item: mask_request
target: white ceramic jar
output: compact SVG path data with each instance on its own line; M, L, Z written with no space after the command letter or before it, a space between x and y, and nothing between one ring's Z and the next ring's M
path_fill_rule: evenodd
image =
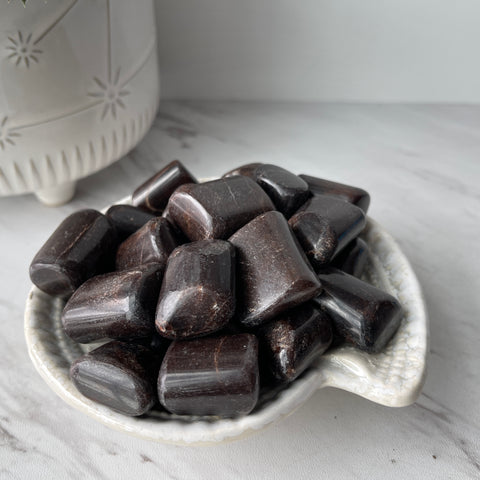
M40 200L49 205L63 204L73 196L76 180L92 173L112 163L128 152L144 135L154 119L159 99L159 79L156 47L155 14L153 0L69 0L27 1L25 8L20 0L14 0L9 3L5 1L0 3L0 196L34 192Z

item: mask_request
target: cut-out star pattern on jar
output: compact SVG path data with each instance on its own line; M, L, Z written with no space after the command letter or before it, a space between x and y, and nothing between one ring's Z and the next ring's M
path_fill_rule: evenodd
M12 129L8 127L8 117L4 116L0 123L0 150L5 150L8 145L15 146L16 144L15 139L21 135Z
M126 106L122 98L128 95L130 92L122 87L124 86L119 82L120 76L120 68L118 68L113 81L101 81L96 75L93 79L96 84L99 88L99 90L88 93L88 96L102 100L104 104L104 107L101 115L102 121L109 113L116 119L118 106L119 107L126 110Z
M42 53L42 50L36 47L36 42L32 40L32 32L26 36L19 30L15 36L8 36L9 45L5 48L11 52L8 56L9 59L14 62L16 66L25 65L28 69L32 63L32 62L39 63L38 56Z

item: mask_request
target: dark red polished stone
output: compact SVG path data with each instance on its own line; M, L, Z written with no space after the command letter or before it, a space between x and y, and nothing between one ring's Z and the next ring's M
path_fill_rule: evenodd
M290 218L289 223L312 264L316 268L323 267L363 230L366 224L365 215L361 209L352 204L335 197L324 195L315 195L309 200Z
M131 416L139 416L149 411L157 401L155 385L162 357L157 356L144 346L116 341L112 341L77 359L72 365L70 371L70 376L75 386L82 395L94 401L107 406L123 414Z
M255 336L249 333L229 336L211 337L186 341L177 341L172 343L167 352L162 363L158 380L158 394L161 404L170 412L182 415L210 415L231 417L248 414L256 406L259 391L258 354L258 342Z
M223 178L240 175L249 177L256 181L269 196L277 209L289 218L311 195L308 185L303 179L283 168L272 164L253 163L245 165L226 173Z
M116 270L122 270L129 269L143 264L152 263L158 263L165 267L169 255L178 244L171 226L165 218L160 217L156 217L147 222L142 228L122 242L118 248L116 259Z
M97 211L89 209L79 211L72 214L63 221L37 253L30 266L30 278L35 285L48 294L66 297L71 294L87 279L97 274L108 270L112 266L116 244L115 230L108 218Z
M235 176L230 178L220 179L200 184L189 184L181 186L172 194L168 206L169 217L184 233L192 241L207 239L225 239L251 220L262 213L276 209L267 194L250 178L243 176Z
M161 289L156 315L156 329L162 335L171 339L180 339L196 337L208 334L223 328L233 316L235 309L235 251L233 246L228 242L221 240L204 240L183 245L175 249L169 258Z
M289 220L289 224L310 261L316 267L320 267L328 265L338 246L338 236L330 221L327 218L319 216L317 213L305 211L299 215L295 215Z
M190 242L190 241L185 235L182 231L175 223L169 212L169 209L168 204L167 206L163 212L162 215L163 219L164 218L168 221L171 228L174 233L175 237L177 241L177 245L182 245L182 244Z
M369 254L369 248L365 241L357 237L357 238L350 242L338 256L336 256L332 263L332 266L358 278L362 276L364 270L368 260Z
M345 341L362 350L373 353L379 352L383 349L399 327L403 314L402 306L393 296L369 284L336 269L331 269L319 275L324 291L315 301L331 317L335 332L339 336Z
M261 327L257 333L260 343L260 357L271 374L276 380L286 382L294 380L311 364L314 359L325 352L331 344L332 338L332 332L331 321L327 314L312 302L308 302L300 306L289 310L278 316L272 321Z
M256 168L264 164L260 163L249 163L251 164L246 164L232 170L231 170L224 174L222 178L226 178L240 175L249 177L255 180L255 172Z
M264 164L255 169L255 180L265 191L269 195L277 209L281 212L288 218L295 213L295 211L303 205L311 195L308 185L303 179L287 170L277 166L268 164Z
M132 204L153 213L160 214L166 206L170 196L178 186L188 183L196 183L196 179L192 175L177 159L166 166L136 189L132 196Z
M318 280L282 214L278 212L268 212L257 217L234 234L229 240L237 249L238 284L237 289L238 320L245 326L252 327L259 325L278 315L283 311L307 301L317 295L321 291L321 286Z
M163 268L157 264L148 264L133 269L96 276L88 280L77 289L67 303L63 311L62 320L64 331L71 338L80 343L88 343L108 339L126 339L148 337L154 333L155 309L162 278Z
M299 175L299 177L306 181L310 189L313 194L330 195L339 197L357 206L367 213L370 202L370 196L368 192L360 188L327 180L307 175Z
M119 241L123 241L138 230L150 220L156 217L154 214L145 211L137 207L130 205L125 205L113 205L107 210L106 215L116 228L117 236Z

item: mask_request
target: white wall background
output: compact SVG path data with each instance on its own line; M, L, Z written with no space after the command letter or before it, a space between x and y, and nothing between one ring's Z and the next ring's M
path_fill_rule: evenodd
M364 101L460 102L480 102L480 0L174 0L157 0L159 50L164 98L198 99Z

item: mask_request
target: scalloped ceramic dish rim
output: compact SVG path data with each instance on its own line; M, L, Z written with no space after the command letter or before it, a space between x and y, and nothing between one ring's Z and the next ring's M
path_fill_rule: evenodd
M278 394L273 401L268 402L259 409L246 416L233 419L207 420L198 419L192 422L176 419L165 420L151 417L127 417L89 400L79 394L46 349L35 322L43 296L49 297L35 287L31 289L26 303L25 320L25 334L30 357L36 369L51 389L70 405L109 427L146 439L169 443L188 445L208 445L240 438L262 429L287 416L309 399L317 389L331 386L346 390L386 406L399 407L413 403L419 395L425 379L425 362L428 345L428 323L424 300L420 287L411 266L392 237L376 222L368 218L368 230L374 230L399 265L403 268L411 298L414 304L416 319L419 364L408 389L398 395L387 395L377 391L372 394L368 389L370 379L368 369L363 370L357 366L359 351L349 347L341 347L323 356L303 375ZM364 393L353 385L348 375L343 375L348 369L352 372L368 387ZM129 203L130 197L126 197L116 203Z

